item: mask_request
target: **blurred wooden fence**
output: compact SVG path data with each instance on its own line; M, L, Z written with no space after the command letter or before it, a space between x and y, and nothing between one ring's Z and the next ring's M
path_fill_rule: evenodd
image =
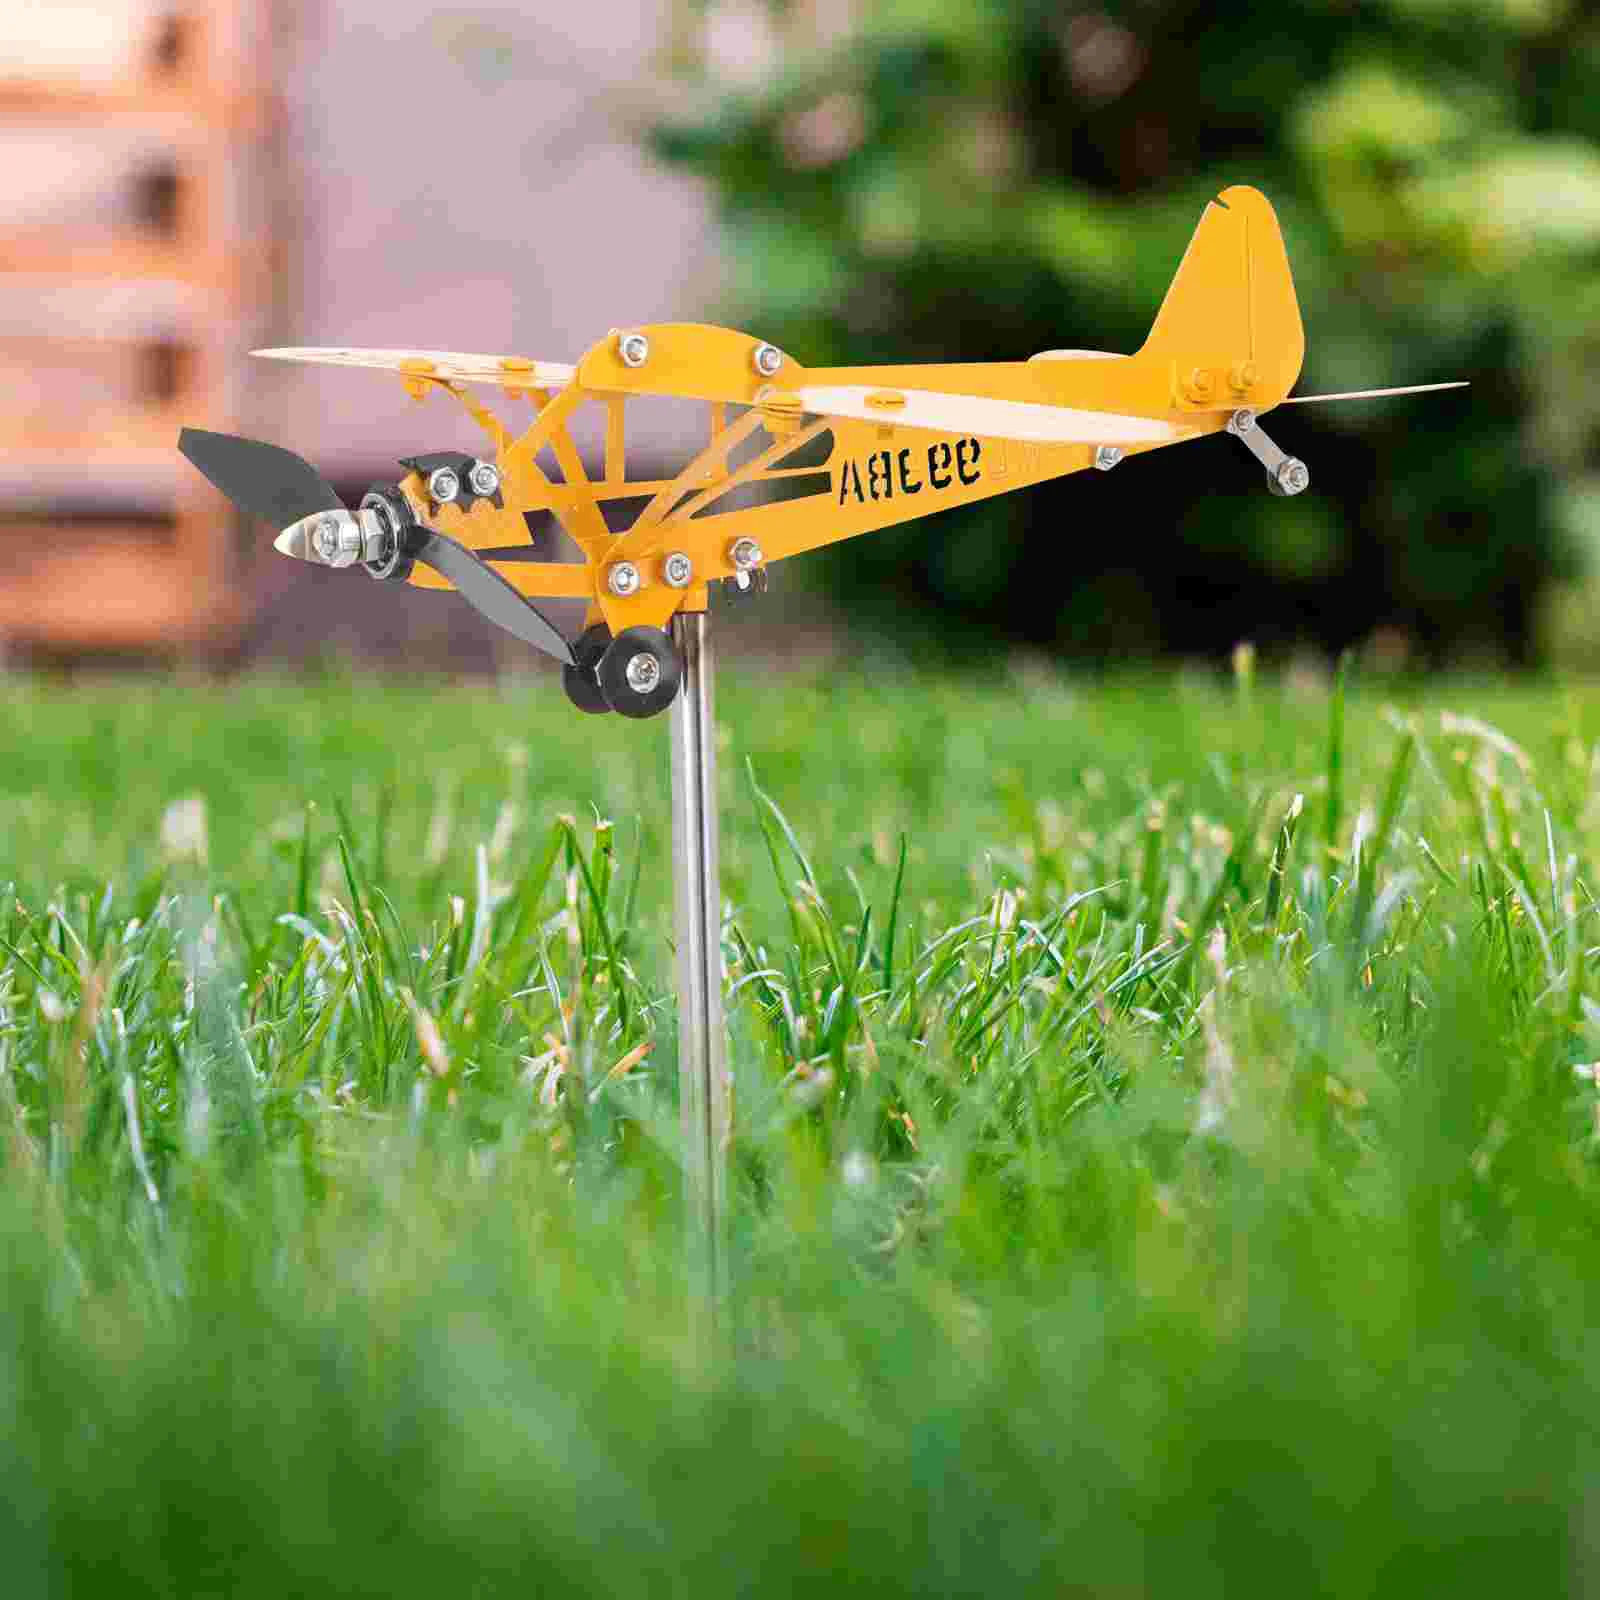
M0 26L0 150L8 180L0 197L0 574L0 641L72 652L223 648L244 622L245 591L231 569L236 545L234 521L220 498L190 472L173 447L180 421L204 417L220 428L235 424L245 404L232 351L266 320L272 290L273 132L268 7L258 0L167 6L148 0L87 4L55 2L9 9Z

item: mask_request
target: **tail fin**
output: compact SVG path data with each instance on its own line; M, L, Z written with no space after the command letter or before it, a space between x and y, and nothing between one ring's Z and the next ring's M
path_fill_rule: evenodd
M1283 401L1299 376L1304 354L1304 335L1287 256L1274 211L1259 190L1234 185L1208 204L1192 237L1140 354L1166 361L1172 371L1174 404L1184 410L1230 410L1244 405L1260 410Z

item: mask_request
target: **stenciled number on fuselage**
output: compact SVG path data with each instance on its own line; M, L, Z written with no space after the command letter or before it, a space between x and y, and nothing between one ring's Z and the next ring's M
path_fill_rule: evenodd
M952 445L943 439L928 446L925 453L908 448L874 451L862 461L848 460L840 468L838 504L843 505L850 495L858 503L893 499L897 493L903 496L917 495L926 487L938 492L953 487L956 482L968 487L977 483L982 477L980 440L970 436Z

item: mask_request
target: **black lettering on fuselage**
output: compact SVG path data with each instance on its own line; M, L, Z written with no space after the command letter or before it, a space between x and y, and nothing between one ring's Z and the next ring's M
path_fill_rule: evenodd
M940 439L927 447L925 461L926 483L918 472L913 447L875 451L858 460L845 460L839 470L839 505L844 505L848 498L858 504L892 500L897 492L903 496L919 495L925 487L937 491L952 489L957 483L970 488L982 480L982 445L975 436L957 440L955 445Z

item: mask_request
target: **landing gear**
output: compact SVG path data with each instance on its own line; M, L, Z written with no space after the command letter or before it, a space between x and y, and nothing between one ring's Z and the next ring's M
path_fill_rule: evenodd
M647 626L630 627L614 639L603 622L589 627L572 646L574 664L563 667L563 686L570 702L588 715L614 711L634 719L648 718L666 710L676 696L682 675L682 662L669 636L661 630Z
M658 628L643 625L627 628L612 641L600 659L596 674L600 691L611 708L629 718L648 718L666 710L676 696L682 676L682 662L668 635Z
M612 640L610 629L602 623L589 627L572 646L574 664L564 666L562 676L564 689L570 702L582 712L595 715L609 713L612 708L602 692L596 675L598 666Z

